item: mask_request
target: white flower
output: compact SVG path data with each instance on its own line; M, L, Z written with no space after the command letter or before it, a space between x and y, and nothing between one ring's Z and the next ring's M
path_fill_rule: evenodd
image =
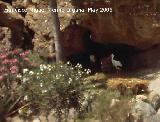
M78 71L78 74L82 74L82 72L80 71Z
M22 79L23 83L24 83L30 79L28 78L24 78Z
M29 74L32 75L35 73L32 71L30 71Z
M25 102L26 101L28 100L28 96L26 94L24 97Z
M86 73L89 74L91 73L91 70L89 69L88 68Z
M42 94L47 92L47 90L42 90Z
M46 66L49 68L53 67L49 64Z
M45 69L41 68L39 69L42 71Z
M47 69L47 66L45 65L42 66L44 67L42 68Z
M33 113L31 109L30 108L27 112L27 116L28 116Z
M40 70L43 71L43 64L40 65Z
M25 73L29 71L28 69L23 69L23 73Z
M78 63L77 64L75 67L80 68L82 68L82 65Z
M18 73L17 78L21 78L22 76L23 75L19 74Z
M68 60L67 65L70 65L70 62Z
M35 78L40 79L40 77L38 76Z
M73 80L72 78L71 78L70 77L68 82L70 85Z
M40 87L43 87L43 83L40 83Z
M42 64L40 66L40 70L43 71L43 70L48 68L48 64L47 66ZM51 67L50 64L49 67Z
M21 116L23 114L23 110L21 109L19 109L18 112Z

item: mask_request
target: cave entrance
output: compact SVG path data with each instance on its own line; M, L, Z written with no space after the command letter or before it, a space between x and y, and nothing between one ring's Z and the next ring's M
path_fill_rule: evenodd
M66 42L66 47L67 57L66 55L67 60L71 62L74 66L75 65L78 63L83 64L81 65L85 68L88 68L92 70L92 72L110 71L110 69L112 70L113 68L110 56L112 54L116 55L115 56L115 60L119 60L122 64L123 65L123 69L126 70L130 69L132 62L132 57L140 51L138 48L126 44L116 43L110 43L104 44L93 41L92 36L92 32L86 28L83 27L77 24L75 20L73 21L71 21L70 25L66 28L65 29L63 33L63 41Z
M139 49L132 46L131 46L124 44L111 44L113 43L107 44L102 44L94 42L93 42L88 45L87 44L87 48L86 52L75 54L70 57L69 60L72 64L74 64L81 63L84 68L88 68L91 69L92 72L114 72L115 70L112 64L111 59L111 54L114 54L114 59L121 62L123 66L122 69L123 71L127 71L131 68L132 64L133 57L140 51Z
M141 50L133 46L128 45L119 43L114 44L112 43L103 45L104 47L103 53L102 51L100 55L98 50L98 55L100 56L101 64L101 71L106 72L115 72L116 70L112 63L111 54L114 54L114 60L119 61L122 65L122 66L121 70L124 71L129 71L131 69L132 65L132 61L134 60L133 57L141 51ZM97 55L97 51L95 54Z

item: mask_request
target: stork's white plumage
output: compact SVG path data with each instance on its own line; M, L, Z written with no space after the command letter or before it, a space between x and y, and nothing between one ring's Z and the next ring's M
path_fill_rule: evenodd
M116 69L117 70L121 69L123 66L121 62L114 59L115 55L113 54L111 54L111 60L112 64Z

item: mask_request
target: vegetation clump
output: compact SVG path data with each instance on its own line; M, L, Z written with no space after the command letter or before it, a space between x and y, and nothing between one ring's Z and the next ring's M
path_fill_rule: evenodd
M23 102L28 103L33 106L33 105L37 107L36 109L39 109L42 113L42 111L48 114L49 113L53 110L54 110L58 119L61 119L63 113L67 116L70 108L74 108L75 110L79 110L81 105L81 100L83 99L85 88L84 82L86 77L90 72L90 70L82 70L82 65L78 64L74 67L72 67L69 63L65 64L60 63L56 63L54 64L41 64L38 68L31 70L27 69L23 69L23 74L21 78L22 82L22 83L19 90L20 90L21 96L23 96Z

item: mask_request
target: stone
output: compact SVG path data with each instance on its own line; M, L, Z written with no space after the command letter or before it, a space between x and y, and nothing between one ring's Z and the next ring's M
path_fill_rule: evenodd
M147 96L143 95L136 95L136 101L140 100L143 101L147 100Z
M140 100L136 101L136 102L132 110L132 114L138 118L141 117L146 118L144 117L149 117L157 114L156 113L155 109L152 107L153 106L148 103L144 102Z
M144 117L144 122L160 122L160 115L158 114L152 116L145 118Z
M160 107L160 95L157 93L153 91L148 95L148 99L151 104L154 108L156 110L158 110Z
M160 109L158 109L157 114L159 114L160 116Z
M40 122L42 121L38 118L36 118L31 122Z

